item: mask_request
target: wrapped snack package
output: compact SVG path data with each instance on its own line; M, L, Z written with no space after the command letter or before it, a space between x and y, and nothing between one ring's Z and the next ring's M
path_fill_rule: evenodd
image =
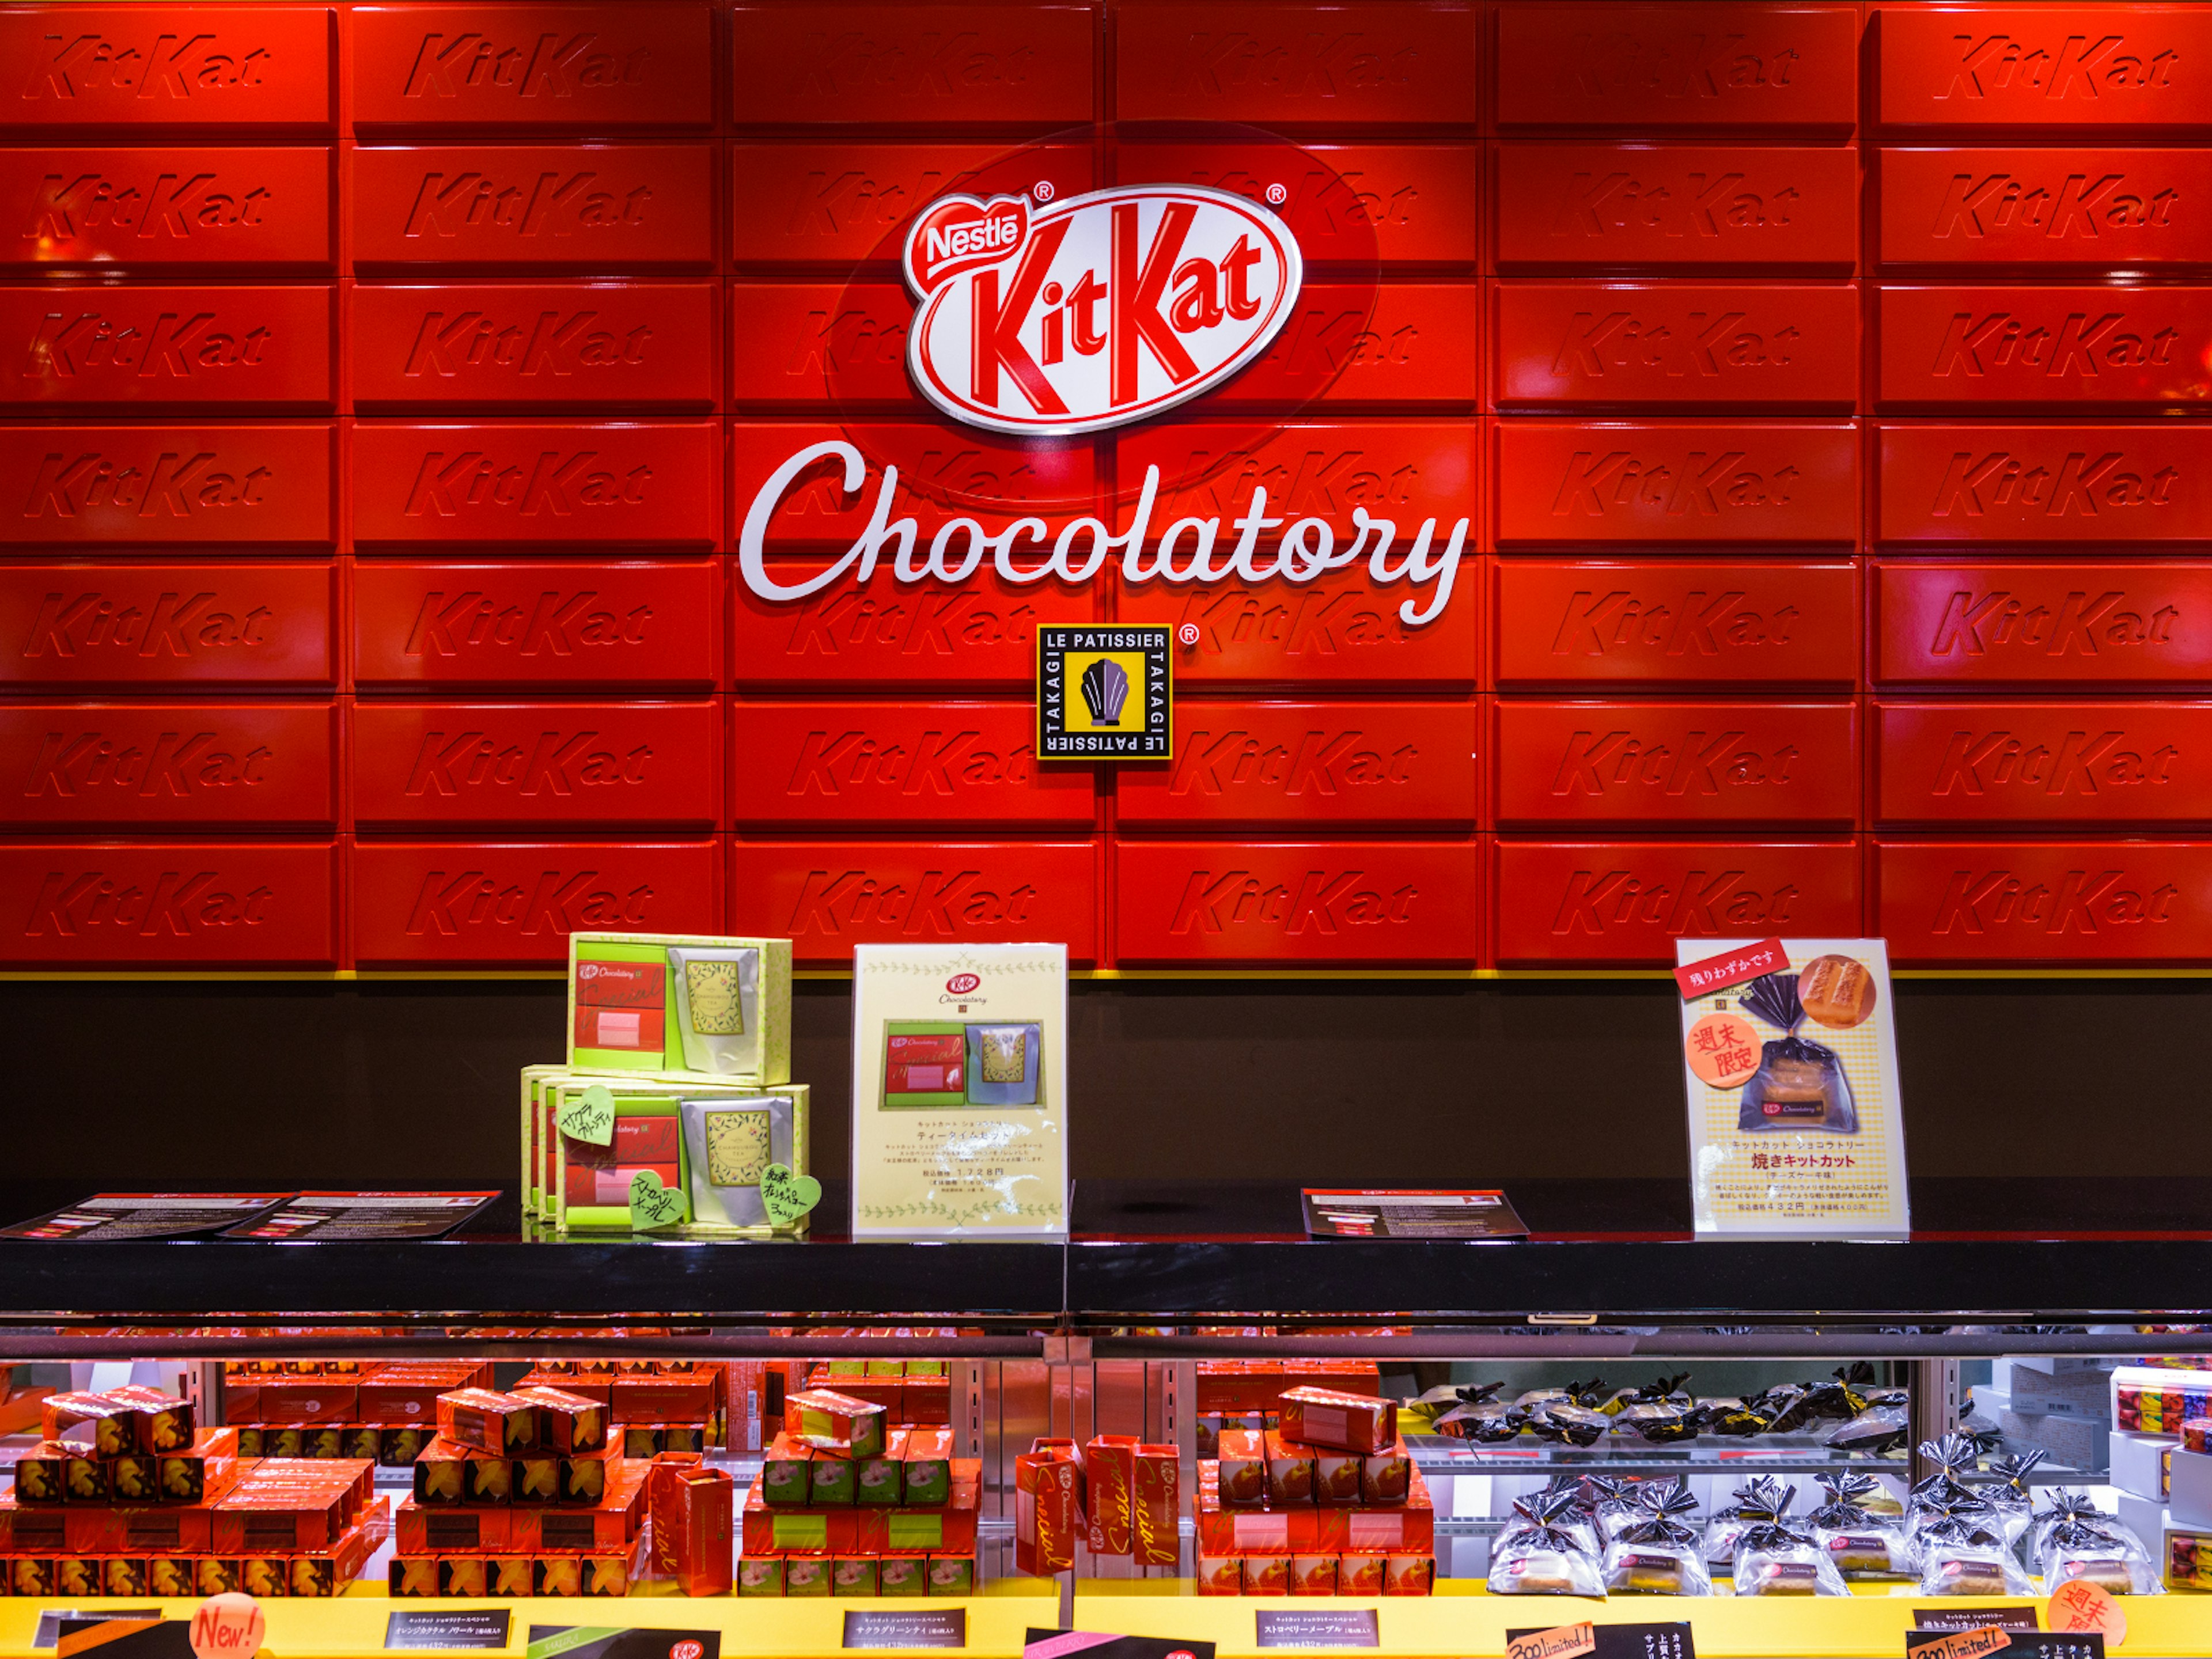
M1853 1418L1827 1428L1818 1437L1820 1443L1843 1452L1876 1455L1902 1443L1909 1434L1907 1407L1902 1404L1874 1405Z
M1534 1523L1533 1512L1536 1506L1562 1500L1550 1512L1549 1526L1571 1536L1580 1548L1595 1559L1602 1553L1595 1517L1589 1507L1581 1477L1572 1474L1553 1475L1543 1492L1525 1501L1531 1506L1524 1510L1517 1503L1512 1516L1505 1521L1493 1546L1493 1554L1511 1535Z
M1695 1403L1680 1386L1689 1379L1687 1372L1671 1376L1662 1376L1632 1395L1616 1414L1616 1433L1634 1433L1650 1443L1666 1443L1696 1437L1699 1421Z
M1599 1411L1560 1401L1553 1401L1535 1407L1529 1414L1526 1426L1540 1439L1583 1447L1593 1446L1612 1425L1612 1419Z
M1739 1131L1810 1130L1834 1133L1856 1133L1859 1128L1856 1106L1840 1060L1832 1048L1795 1035L1804 1017L1797 973L1784 970L1753 981L1741 999L1746 1010L1784 1031L1785 1036L1763 1043L1760 1066L1743 1087L1739 1109Z
M1856 1361L1849 1368L1838 1368L1832 1373L1832 1382L1811 1385L1802 1405L1807 1421L1849 1420L1867 1410L1869 1402L1861 1389L1875 1380L1872 1367L1866 1361Z
M1920 1529L1933 1519L1957 1505L1980 1501L1967 1480L1976 1469L1978 1451L1974 1437L1960 1432L1920 1443L1919 1455L1934 1465L1934 1472L1912 1487L1904 1513L1908 1539L1917 1553Z
M1556 1491L1516 1501L1514 1509L1522 1523L1501 1534L1492 1547L1486 1589L1491 1595L1570 1595L1602 1598L1605 1593L1599 1561L1576 1532L1554 1522L1565 1520L1576 1504L1572 1492Z
M1760 1409L1760 1401L1733 1398L1712 1398L1698 1401L1698 1408L1703 1431L1726 1437L1749 1437L1765 1431L1771 1419Z
M1923 1503L1914 1540L1921 1565L1919 1591L1927 1595L1972 1596L2027 1595L2033 1589L2004 1538L1995 1510L1979 1498L1970 1495L1957 1500L1932 1497Z
M1648 1480L1637 1488L1638 1518L1624 1527L1607 1547L1602 1565L1603 1583L1608 1594L1649 1593L1710 1596L1713 1589L1693 1518L1698 1504L1680 1477L1670 1481Z
M1769 1479L1753 1481L1750 1498L1742 1504L1747 1523L1737 1540L1732 1571L1734 1594L1740 1595L1849 1595L1849 1590L1834 1563L1808 1532L1789 1522L1788 1511L1796 1489Z
M2027 1480L2028 1474L2045 1460L2046 1454L2042 1449L2031 1449L2021 1454L1993 1459L1988 1474L1973 1486L1973 1491L1996 1511L2007 1544L2015 1544L2029 1530L2033 1520L2033 1504Z
M2124 1522L2099 1509L2085 1492L2067 1490L2057 1494L2051 1505L2034 1517L2035 1560L2040 1580L2037 1593L2048 1596L2075 1580L2087 1579L2114 1595L2164 1594L2161 1575L2137 1534Z
M1715 1507L1707 1516L1699 1543L1700 1553L1711 1570L1726 1570L1732 1566L1737 1541L1750 1522L1745 1513L1746 1506L1755 1500L1751 1487L1738 1488L1732 1495L1732 1503Z
M1863 1501L1880 1492L1879 1483L1870 1475L1856 1473L1824 1474L1814 1477L1828 1499L1808 1516L1814 1540L1845 1577L1912 1577L1915 1569L1900 1517L1877 1515L1866 1508Z
M1636 1476L1592 1475L1583 1477L1583 1492L1601 1544L1610 1544L1620 1531L1646 1517L1638 1498L1640 1483Z
M1516 1437L1527 1419L1525 1413L1493 1397L1503 1386L1502 1382L1454 1390L1459 1401L1440 1413L1434 1420L1435 1432L1484 1443L1496 1443Z

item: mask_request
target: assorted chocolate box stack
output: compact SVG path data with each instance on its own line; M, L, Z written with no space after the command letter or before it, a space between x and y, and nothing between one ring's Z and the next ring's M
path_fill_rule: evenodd
M414 1490L398 1506L388 1588L394 1597L625 1595L644 1573L650 1461L629 1459L605 1401L562 1389L532 1384L505 1392L471 1387L436 1398L436 1437L414 1463Z
M1368 1395L1301 1385L1285 1389L1279 1397L1279 1426L1257 1431L1242 1428L1218 1431L1216 1458L1200 1462L1196 1499L1198 1589L1201 1595L1416 1595L1430 1594L1434 1575L1432 1505L1425 1483L1398 1434L1396 1403Z
M726 1393L726 1368L711 1362L580 1360L572 1362L540 1360L517 1386L552 1388L590 1399L606 1409L611 1421L621 1425L621 1450L630 1458L647 1458L662 1452L698 1453L723 1441Z
M1072 1439L1039 1438L1016 1462L1016 1566L1024 1573L1046 1577L1073 1567L1079 1542L1092 1558L1127 1558L1138 1567L1175 1567L1179 1565L1180 1465L1176 1447L1142 1442L1139 1437L1107 1435L1079 1444Z
M225 1364L223 1419L237 1429L239 1454L245 1456L367 1459L390 1467L410 1466L434 1437L438 1395L458 1389L489 1385L490 1364L467 1361L370 1362L267 1360Z
M2178 1384L2153 1386L2133 1383L2115 1383L2113 1392L2115 1427L2130 1432L2179 1434L2185 1421L2212 1416L2212 1391Z
M786 1396L784 1425L765 1453L761 1477L749 1491L742 1513L738 1594L763 1596L953 1596L974 1594L976 1587L976 1536L981 1503L981 1461L951 1457L952 1431L942 1423L892 1424L883 1400L860 1397L859 1388L872 1383L905 1400L903 1383L933 1379L889 1375L849 1377L855 1389L811 1388Z
M1351 1359L1255 1359L1200 1361L1196 1369L1196 1455L1202 1459L1217 1456L1218 1435L1224 1430L1259 1433L1279 1426L1280 1397L1290 1388L1313 1387L1367 1395L1380 1395L1380 1374L1377 1362Z
M390 1531L389 1504L373 1492L374 1462L362 1459L307 1460L244 1455L237 1428L198 1430L190 1403L135 1385L105 1392L53 1395L42 1404L41 1442L16 1462L14 1491L0 1500L0 1557L6 1567L0 1593L25 1596L201 1596L234 1591L264 1596L332 1596L357 1577Z

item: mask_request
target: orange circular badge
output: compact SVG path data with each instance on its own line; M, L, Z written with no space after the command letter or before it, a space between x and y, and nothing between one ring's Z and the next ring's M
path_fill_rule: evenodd
M1734 1087L1745 1082L1759 1069L1761 1050L1760 1040L1750 1021L1736 1015L1716 1013L1701 1018L1692 1027L1686 1039L1686 1053L1691 1068L1703 1082L1718 1088Z
M2063 1585L2049 1597L2046 1623L2052 1632L2101 1633L2108 1648L2118 1647L2125 1641L2127 1618L2116 1599L2103 1587L2082 1579L2075 1579Z

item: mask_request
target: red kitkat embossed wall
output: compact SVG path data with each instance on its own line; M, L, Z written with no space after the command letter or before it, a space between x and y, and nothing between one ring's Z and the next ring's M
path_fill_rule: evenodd
M1633 0L638 0L292 4L0 4L0 969L543 969L584 926L788 933L804 966L840 966L858 941L1064 938L1079 966L1194 970L1654 967L1680 935L1881 932L1908 966L2196 965L2212 957L2212 7ZM1046 204L1145 185L1214 191L1295 238L1304 277L1275 335L1224 383L1146 420L1066 437L963 425L914 389L902 240L918 211L950 192ZM1176 630L1176 758L1121 769L1039 763L1031 684L1038 624L1123 621ZM1029 373L1027 353L1152 353L1237 303L1234 261L1149 270L1135 251L1092 291L1006 284L1050 330L976 306L976 372Z

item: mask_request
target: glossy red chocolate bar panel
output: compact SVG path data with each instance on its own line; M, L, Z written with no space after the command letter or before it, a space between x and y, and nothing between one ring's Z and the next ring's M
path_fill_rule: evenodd
M571 561L472 562L365 560L353 568L353 673L362 687L454 688L482 686L578 689L634 685L707 690L719 682L720 571L712 562Z
M1081 193L1095 183L1093 151L1086 145L1015 147L973 140L927 143L897 141L735 143L730 149L732 254L739 265L809 268L839 273L867 260L896 265L902 252L902 228L916 210L948 191L975 191L975 175L1003 162L1018 167L1022 188L1048 184L1055 198Z
M220 147L195 145L91 146L0 148L0 202L9 204L13 223L0 218L0 266L56 269L90 267L129 271L234 266L323 268L333 259L333 153L324 146Z
M2133 425L1882 425L1876 438L1876 534L1881 543L1958 548L1973 544L2124 547L2143 543L2193 543L2212 538L2212 434L2191 424L2168 422Z
M1413 407L1434 405L1472 407L1480 393L1478 367L1480 299L1476 283L1395 283L1376 288L1316 282L1306 284L1277 339L1258 360L1207 401L1213 408L1297 409L1309 404Z
M732 101L735 118L742 126L865 125L1052 128L1087 121L1094 113L1095 14L1086 7L1017 3L969 3L925 7L863 3L823 10L806 6L741 5L734 11Z
M1437 520L1434 547L1449 541L1457 520L1468 519L1470 548L1478 514L1480 467L1476 434L1471 421L1292 421L1257 432L1252 426L1171 419L1122 431L1115 439L1116 481L1124 497L1136 494L1148 468L1158 469L1153 539L1179 518L1219 519L1223 563L1237 542L1233 521L1250 510L1255 489L1266 490L1266 517L1321 520L1330 526L1336 547L1348 547L1356 538L1355 510L1394 521L1401 550L1426 520ZM1255 555L1255 568L1273 568L1277 561L1273 545ZM1188 544L1177 556L1178 568L1189 560ZM1274 544L1279 538L1271 531L1261 539Z
M624 0L622 4L514 6L399 3L356 7L350 15L353 118L358 126L459 126L510 131L550 129L591 133L629 128L700 128L714 118L713 23L708 6Z
M1156 842L1121 839L1115 848L1115 914L1118 957L1127 962L1354 965L1365 963L1455 963L1475 961L1480 950L1482 854L1471 837L1449 842L1383 841L1276 844L1240 841Z
M1320 9L1298 4L1178 3L1146 0L1119 7L1114 15L1115 111L1122 120L1216 121L1328 130L1471 125L1477 116L1476 19L1470 7L1377 0L1353 8Z
M1959 825L2020 823L2105 826L2212 820L2212 703L2164 702L1944 703L1885 701L1876 707L1878 816L1885 823Z
M1893 958L1907 963L1978 962L2159 964L2212 960L2212 847L2200 842L2109 840L1923 842L1884 840L1875 847L1875 929L1887 939Z
M362 700L353 711L350 772L356 822L363 829L476 823L589 830L628 825L714 829L720 821L721 714L718 702L398 703Z
M1850 563L1563 561L1505 559L1494 565L1495 677L1499 686L1852 685L1859 666L1859 577Z
M928 407L916 396L905 369L907 329L915 307L913 298L896 282L737 283L730 288L732 353L731 398L734 406L817 413L824 408L866 407L925 413Z
M353 532L364 544L422 544L708 546L720 534L720 431L713 421L639 421L601 423L498 422L362 425L354 433Z
M1879 118L1888 126L2111 131L2116 129L2200 129L2212 122L2212 16L2194 6L2156 5L1929 8L1886 5L1871 10L1879 70Z
M1856 156L1846 148L1668 143L1647 145L1503 141L1497 146L1497 257L1500 271L1832 267L1845 272L1856 261Z
M729 714L734 822L740 827L816 824L854 829L909 830L916 821L1089 830L1097 811L1091 768L1039 763L1036 757L1036 714L1034 702L732 702Z
M1071 962L1097 960L1097 862L1101 854L1090 842L765 841L738 837L732 848L730 927L737 932L792 939L795 961L848 966L854 945L869 943L1009 942L1042 939L1066 942Z
M1536 410L1729 407L1850 410L1857 392L1858 293L1849 285L1729 285L1670 281L1635 283L1504 282L1495 286L1494 395L1501 409Z
M1221 142L1200 143L1149 137L1140 127L1130 140L1116 145L1114 167L1118 183L1199 184L1265 202L1278 185L1284 199L1268 204L1296 237L1309 267L1378 263L1383 268L1472 265L1480 254L1480 171L1475 145L1317 142L1292 148L1282 141L1240 140L1235 129Z
M2212 400L2212 289L2164 286L1959 288L1889 286L1880 292L1878 399L1884 406L1948 408L2077 404L2194 407Z
M325 703L13 703L0 706L0 783L8 793L13 826L226 830L230 828L329 829L336 824L337 710Z
M2133 563L2101 561L1955 563L1881 561L1873 568L1876 622L1875 675L1878 683L2027 689L2040 685L2112 684L2148 690L2166 685L2212 686L2212 564L2181 561Z
M1480 673L1481 592L1472 562L1457 568L1445 604L1433 614L1437 580L1419 586L1406 580L1376 580L1371 561L1306 581L1230 580L1214 583L1118 585L1118 620L1169 624L1174 630L1174 672L1185 685L1273 685L1285 689L1399 685L1473 685ZM1182 641L1185 627L1198 630L1194 643Z
M501 270L704 268L715 253L715 155L709 143L635 143L362 146L347 154L347 208L353 258L362 267L448 266Z
M363 965L549 966L566 961L568 933L580 929L674 933L712 931L720 915L720 843L714 840L528 842L362 841L350 857L354 953Z
M140 544L225 549L245 545L328 545L333 538L335 429L326 422L258 424L112 424L0 428L0 502L17 503L12 511L0 509L0 544L81 548Z
M768 690L805 687L994 686L1028 689L1035 683L1036 624L1097 621L1098 606L1092 589L1049 579L1025 585L1007 581L986 567L963 583L898 583L881 572L866 586L843 579L793 601L763 598L740 571L732 574L732 677L738 686ZM762 578L780 587L800 587L829 567L826 559L792 559L766 562Z
M2187 210L2212 190L2212 151L2175 149L1929 149L1885 146L1875 161L1880 262L1887 266L2019 268L2033 271L2165 270L2212 265L2212 218Z
M337 293L331 286L216 285L79 285L0 286L0 335L13 364L1 367L8 402L63 411L206 407L283 410L329 409L335 401L334 343L337 316Z
M1298 825L1354 829L1413 824L1474 828L1480 814L1484 761L1479 707L1473 700L1348 702L1185 700L1177 711L1176 753L1168 764L1119 768L1115 779L1116 821L1121 825L1212 827Z
M328 685L337 678L337 573L331 562L41 563L0 562L0 684L16 690L111 688L149 691L175 685L197 689Z
M337 850L331 843L264 841L178 844L84 841L0 845L0 962L23 968L320 967L337 962Z
M501 408L708 410L715 406L719 339L715 289L710 283L647 282L548 283L359 284L353 292L347 337L353 399L357 409L495 410Z
M886 522L913 519L922 555L947 519L976 516L993 537L1018 518L1042 514L1053 518L1053 534L1067 517L1092 511L1097 473L1094 447L1085 441L1029 441L937 422L885 421L845 423L740 421L732 424L732 505L740 553L752 538L764 553L851 547L871 524L890 465L899 471ZM1051 549L1022 541L1012 568L1024 574L1041 564Z
M331 71L336 20L332 9L320 6L194 3L189 7L18 4L0 14L0 52L18 87L16 96L0 103L0 129L167 129L324 125L332 118L335 87Z
M1858 517L1858 432L1850 423L1752 423L1500 422L1495 434L1498 477L1522 481L1516 489L1498 490L1498 541L1502 547L1571 544L1648 543L1752 544L1848 543L1855 539Z
M1495 706L1496 817L1501 828L1571 824L1701 825L1769 823L1840 829L1852 828L1859 805L1858 716L1852 702L1741 703L1546 702L1500 699Z
M1587 963L1672 964L1677 938L1744 938L1770 934L1857 936L1862 927L1859 848L1848 840L1789 842L1546 842L1501 839L1496 847L1497 957L1501 964Z
M1855 8L1836 5L1706 3L1659 5L1518 3L1501 6L1498 23L1498 119L1503 128L1629 127L1662 130L1757 126L1849 126L1856 118L1857 16Z

